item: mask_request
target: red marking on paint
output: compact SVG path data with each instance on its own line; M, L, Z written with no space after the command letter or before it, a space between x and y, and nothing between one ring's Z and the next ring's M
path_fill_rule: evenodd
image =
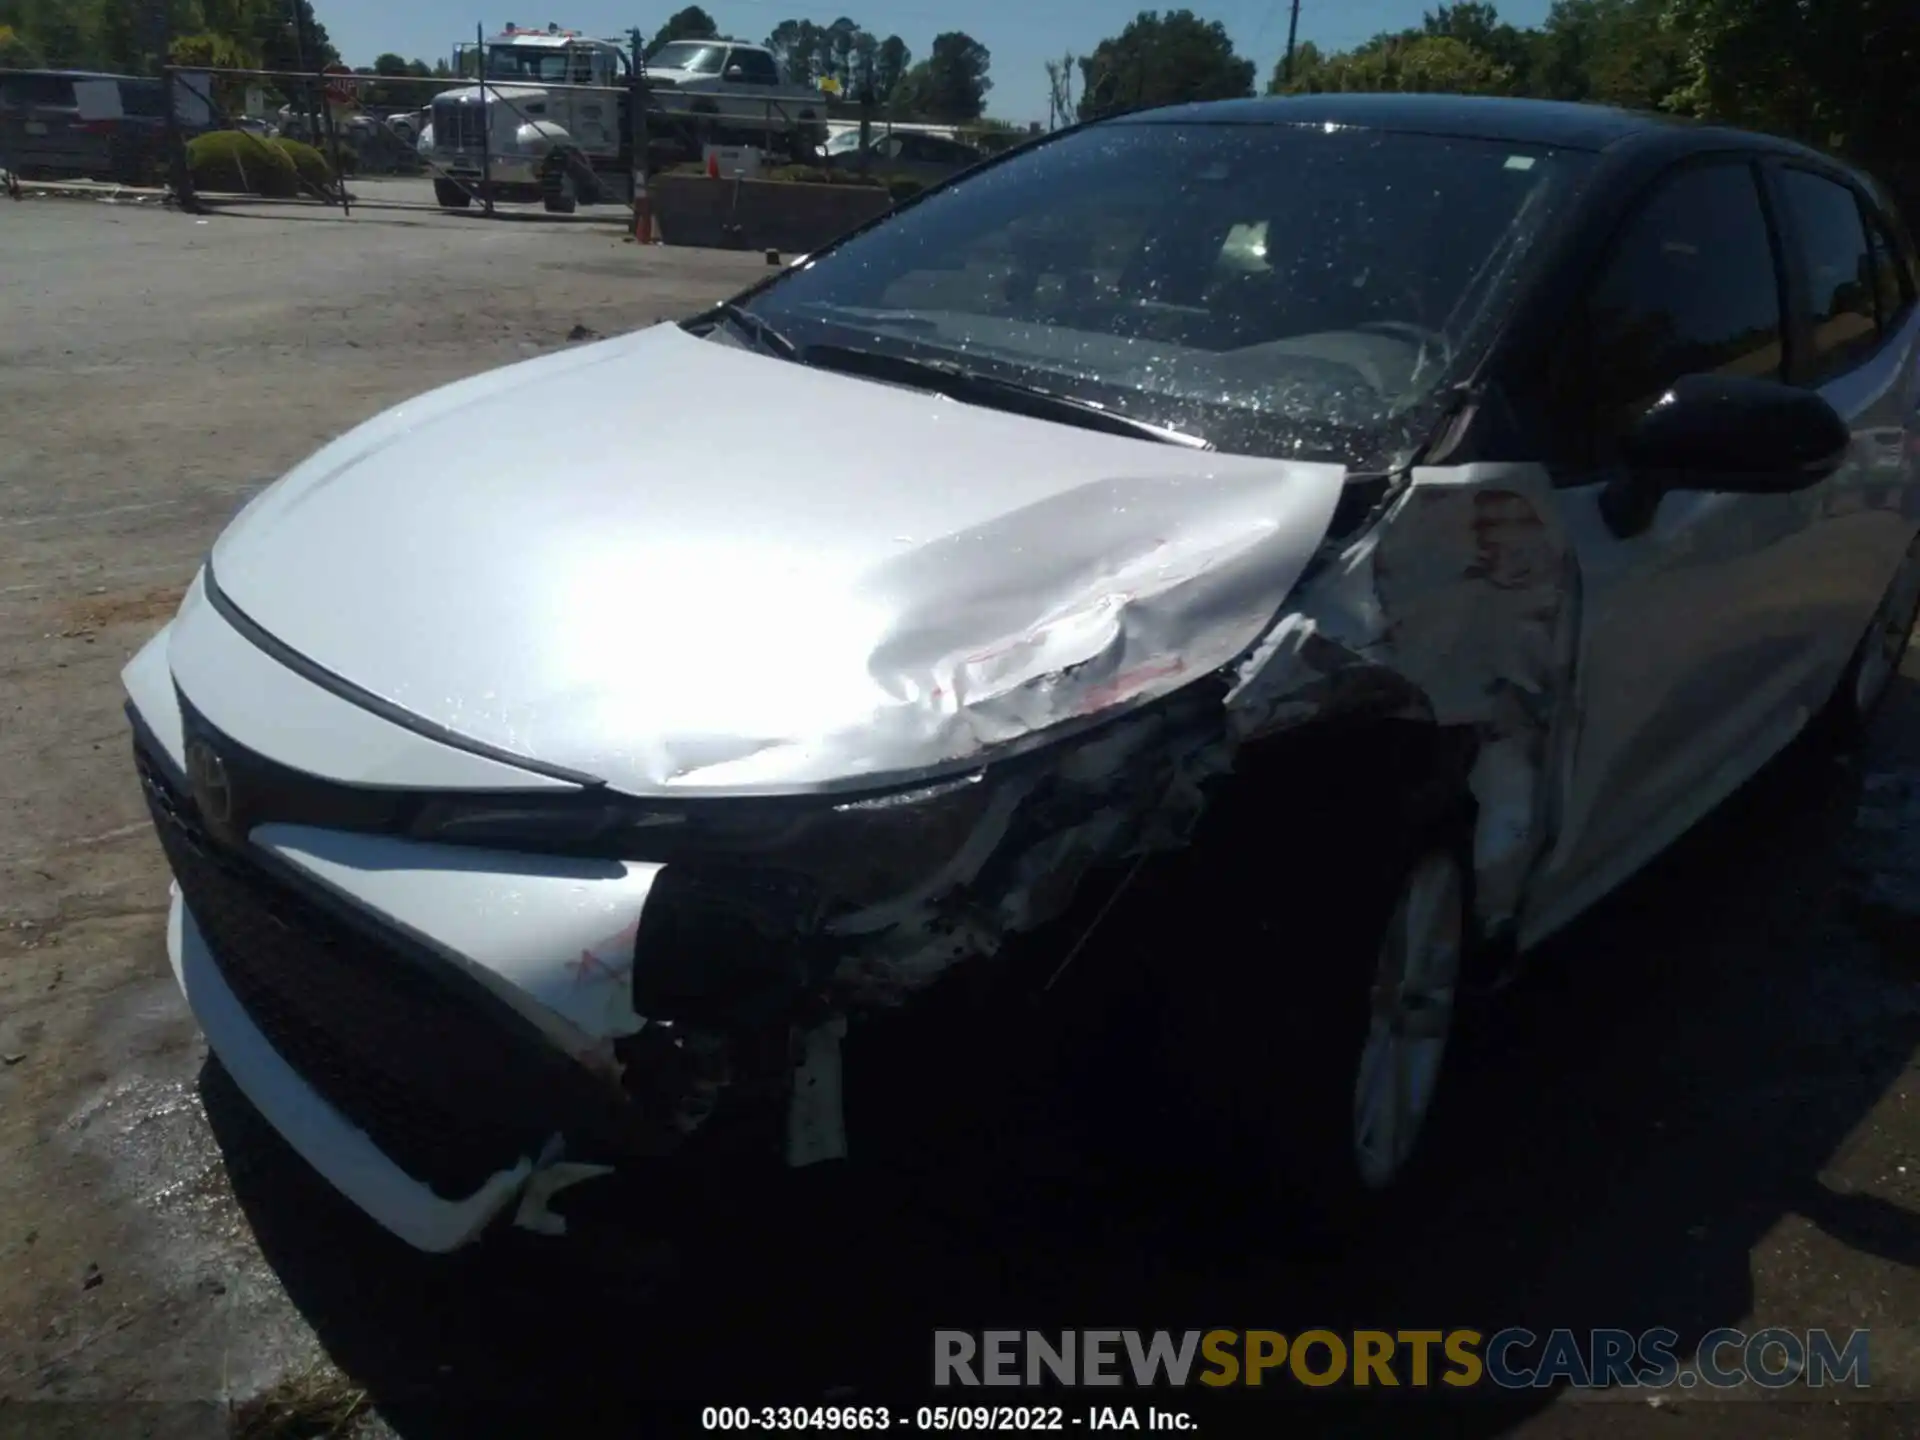
M584 985L595 979L617 980L630 971L632 949L637 939L639 923L638 919L593 946L581 951L578 959L567 963L566 968L574 973L576 985ZM609 950L626 957L609 962L599 953Z
M568 964L567 968L574 972L576 985L584 985L597 976L608 980L617 979L617 972L591 950L583 950L578 960Z
M1078 708L1079 713L1086 714L1116 704L1156 681L1183 673L1186 669L1186 662L1178 657L1165 661L1146 664L1121 673L1103 684L1089 689Z
M1482 580L1499 589L1522 589L1539 581L1532 562L1545 530L1544 521L1523 496L1508 492L1483 492L1474 498L1470 524L1476 547L1475 563L1465 572L1465 578Z

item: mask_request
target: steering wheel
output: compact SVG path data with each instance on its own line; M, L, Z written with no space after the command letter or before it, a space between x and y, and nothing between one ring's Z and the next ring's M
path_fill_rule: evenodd
M1418 346L1416 360L1408 384L1417 381L1427 367L1431 351L1437 351L1442 366L1453 358L1452 344L1442 332L1412 323L1395 321L1369 321L1355 326L1355 330L1412 340Z

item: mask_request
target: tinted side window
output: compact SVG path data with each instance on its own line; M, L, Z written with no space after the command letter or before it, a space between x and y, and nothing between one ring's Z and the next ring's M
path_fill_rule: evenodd
M165 90L161 82L144 80L121 81L122 106L125 115L147 118L165 118Z
M1779 283L1769 232L1752 168L1729 162L1685 170L1665 181L1618 238L1587 303L1587 360L1598 440L1616 436L1682 376L1710 372L1775 379L1783 373L1784 348Z
M0 87L4 87L4 98L9 105L24 108L44 106L55 107L72 107L76 102L71 78L62 76L27 72L0 78Z
M777 68L771 56L763 52L751 50L734 50L729 61L729 66L737 66L743 71L741 78L744 83L760 85L776 85L780 83Z
M1813 347L1803 381L1816 384L1852 367L1877 347L1879 341L1872 257L1857 197L1849 187L1804 170L1786 169L1779 176L1782 197L1791 216L1809 281L1807 322Z

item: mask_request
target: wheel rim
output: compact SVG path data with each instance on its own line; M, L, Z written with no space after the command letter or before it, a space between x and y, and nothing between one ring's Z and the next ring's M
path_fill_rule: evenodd
M1464 921L1463 885L1459 865L1451 855L1434 853L1419 863L1409 875L1398 897L1377 960L1368 1033L1360 1058L1354 1091L1353 1141L1356 1164L1363 1183L1374 1190L1389 1186L1405 1168L1432 1104L1453 1019L1460 970Z
M1874 709L1895 674L1907 648L1916 613L1920 608L1920 562L1910 555L1874 615L1856 670L1854 693L1855 711L1864 718Z

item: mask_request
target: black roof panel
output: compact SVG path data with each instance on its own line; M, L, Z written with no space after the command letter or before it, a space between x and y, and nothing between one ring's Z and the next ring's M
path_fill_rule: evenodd
M1698 133L1705 137L1716 132L1673 117L1603 106L1518 98L1420 94L1337 93L1257 98L1171 106L1117 117L1118 123L1334 124L1545 145L1559 148L1597 150L1650 131ZM1766 142L1768 137L1742 137Z

